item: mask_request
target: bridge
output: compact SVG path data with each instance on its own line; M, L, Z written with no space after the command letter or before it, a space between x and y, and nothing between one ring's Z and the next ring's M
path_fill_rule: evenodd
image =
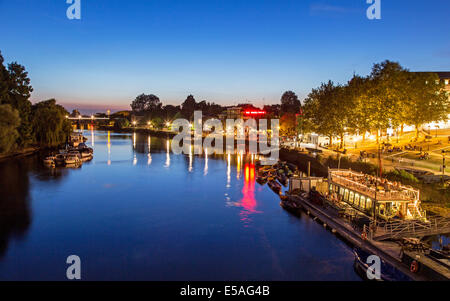
M74 128L83 129L86 127L89 129L93 128L97 123L102 122L108 121L111 119L108 117L97 117L93 116L89 117L82 117L84 116L74 117L66 116L66 119L71 121Z

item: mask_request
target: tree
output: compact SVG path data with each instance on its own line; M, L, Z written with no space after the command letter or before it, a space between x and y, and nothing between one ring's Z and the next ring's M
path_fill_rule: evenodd
M156 117L152 119L152 124L154 128L158 129L162 129L164 126L164 122L160 117Z
M313 89L306 99L303 107L305 116L304 121L304 127L323 135L329 137L331 146L333 142L333 137L337 136L341 136L341 148L343 145L343 138L348 122L348 117L351 112L349 112L348 97L346 97L342 86L337 86L330 80L327 84L323 83L318 89Z
M73 118L77 118L82 115L81 114L77 109L73 109L75 110L72 110L72 112L69 116Z
M23 148L33 142L33 137L31 123L31 103L29 99L33 90L30 84L30 80L28 77L28 73L23 66L15 62L8 65L8 75L9 79L8 84L8 95L3 103L9 103L14 109L18 110L21 121L21 123L18 129L19 134L18 141L18 145Z
M290 91L287 91L282 95L281 100L281 112L282 114L287 113L294 113L294 114L298 113L301 107L301 104L297 96L294 92Z
M367 101L366 92L368 89L369 82L369 78L356 75L354 75L352 79L348 82L346 89L347 89L347 95L349 98L349 102L352 106L349 110L352 110L352 116L348 120L348 126L354 133L358 133L363 135L363 141L365 138L365 133L371 130L370 117L370 111L366 107L366 99Z
M284 136L296 136L296 115L293 113L286 113L281 117L280 122L280 134Z
M6 153L10 151L15 147L17 139L19 135L17 129L20 124L19 112L17 110L13 109L11 105L7 104L2 104L0 107L0 153Z
M444 87L440 81L438 75L433 73L410 73L408 83L408 96L404 106L402 108L406 114L407 120L405 124L414 125L416 130L416 138L418 138L420 128L423 124L435 121L447 120L450 108L449 100L443 91Z
M281 105L276 104L278 105L264 105L263 109L268 117L269 118L278 118L280 114L281 106Z
M163 116L165 119L166 120L174 120L174 116L181 110L179 106L167 105L163 107Z
M126 128L130 126L130 123L128 119L126 118L120 118L115 121L115 126L117 129L121 129Z
M33 105L32 110L33 114L32 123L37 143L42 146L50 147L54 147L66 141L71 132L71 123L64 117L69 113L61 106L56 104L56 99L51 99L49 100L40 102Z
M0 51L0 104L4 103L8 103L8 99L9 83L10 80L8 71L4 65L4 59Z
M177 112L173 117L173 120L182 119L183 117L181 113L181 111Z
M138 96L137 95L136 99L132 102L131 107L134 112L139 112L137 113L146 112L151 112L156 110L160 110L162 105L160 99L156 96L152 94L148 95L144 94L142 94Z
M189 95L186 100L182 103L181 108L181 112L183 117L189 120L191 120L193 117L194 112L196 108L196 101L193 95Z
M377 134L377 141L378 141L380 131L387 129L392 126L399 126L404 118L402 112L404 110L405 88L406 76L408 71L402 67L399 63L386 60L373 66L370 76L370 82L367 86L367 93L363 95L366 108L370 113L369 123L372 129L376 130Z

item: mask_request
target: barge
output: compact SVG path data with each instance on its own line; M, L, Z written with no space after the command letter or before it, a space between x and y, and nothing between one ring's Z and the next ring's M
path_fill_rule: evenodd
M289 181L289 190L286 195L282 196L280 205L287 210L295 214L306 213L355 247L355 269L360 272L368 269L364 260L367 254L378 256L382 261L382 269L386 272L381 275L382 280L415 280L419 281L434 280L450 280L450 271L448 265L448 258L441 254L441 260L431 260L429 254L434 252L423 245L419 238L429 235L441 234L450 232L450 220L435 219L427 216L425 211L420 208L420 192L410 187L375 178L348 170L330 170L328 178L308 177L291 177ZM425 226L436 224L433 231L416 231L414 226L410 229L410 225ZM392 224L396 227L397 231L387 231Z

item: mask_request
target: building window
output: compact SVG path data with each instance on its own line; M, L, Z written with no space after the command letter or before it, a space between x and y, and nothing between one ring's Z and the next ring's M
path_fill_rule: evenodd
M363 204L365 203L365 197L363 196L361 196L360 201L354 204L358 207L363 208Z
M372 203L371 199L368 198L366 201L366 208L367 210L371 210L372 208Z
M355 195L354 202L355 203L359 203L360 195L356 193Z

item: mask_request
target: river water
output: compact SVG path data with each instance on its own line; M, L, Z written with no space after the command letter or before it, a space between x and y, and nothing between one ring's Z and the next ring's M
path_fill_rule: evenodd
M176 155L168 151L169 140L138 134L122 134L97 131L87 131L83 134L90 140L86 143L94 148L94 159L77 169L58 168L54 169L43 166L39 155L0 163L0 280L66 280L67 256L76 255L81 259L82 280L350 280L360 280L352 268L353 257L351 248L330 232L306 216L296 217L283 210L279 205L279 199L267 186L261 186L255 182L255 171L252 156L202 156Z

